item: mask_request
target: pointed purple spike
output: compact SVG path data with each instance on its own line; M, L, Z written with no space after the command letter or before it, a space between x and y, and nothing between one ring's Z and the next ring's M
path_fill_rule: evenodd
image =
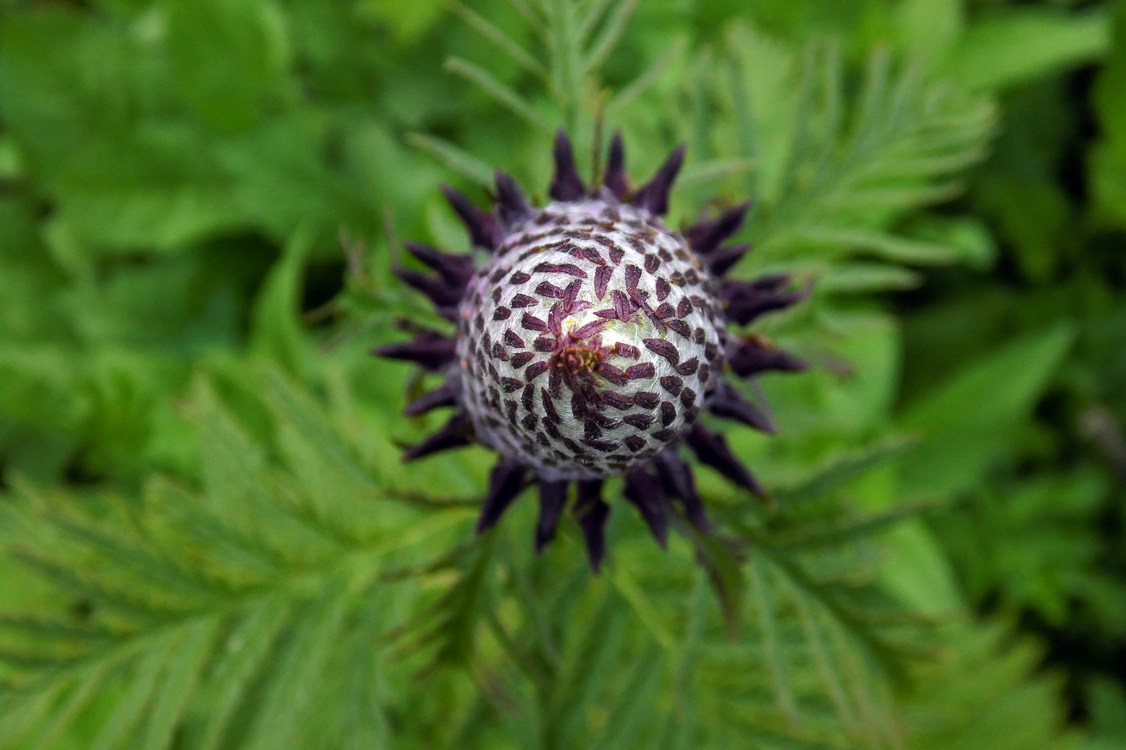
M722 276L742 258L751 248L751 244L741 244L718 249L704 258L705 262L714 276Z
M408 416L417 416L437 408L455 405L459 401L461 393L461 378L455 375L446 380L443 384L415 399L404 409L404 414Z
M566 503L569 480L546 481L541 479L538 484L539 490L540 507L535 536L535 550L538 554L554 537L562 511Z
M808 369L808 364L768 342L752 340L742 341L728 354L727 361L734 373L745 378L767 371L798 372Z
M736 458L722 435L710 431L696 423L687 435L686 442L702 463L715 469L735 484L754 493L760 497L766 497L766 491L754 477Z
M398 266L393 266L392 271L395 275L408 285L421 292L429 298L438 309L451 308L456 309L464 293L465 286L451 286L442 278Z
M444 252L429 246L408 241L403 243L404 247L413 255L430 268L436 270L449 285L463 287L467 284L475 269L472 259L469 255L456 255Z
M497 211L502 223L509 227L532 214L532 210L524 194L508 174L498 170L495 175Z
M408 342L380 346L371 350L372 355L394 359L412 361L431 371L438 371L456 358L456 345L454 339L433 331L424 330L412 340Z
M478 535L484 532L495 524L523 489L527 473L527 467L508 459L500 459L491 471L488 489L476 527Z
M694 252L704 255L711 253L725 240L739 230L751 205L749 201L741 204L725 212L715 220L698 222L684 230L684 234Z
M583 480L578 482L578 499L576 505L576 511L587 549L589 563L593 572L598 574L605 552L605 526L609 513L609 507L601 498L603 480Z
M446 198L467 228L471 241L474 245L490 249L494 249L498 246L502 232L495 217L490 213L476 206L463 194L448 185L443 185L441 189Z
M684 508L686 518L696 528L702 531L710 530L711 525L695 487L690 468L679 456L674 448L667 448L656 456L653 462L660 480L671 489L680 500Z
M563 130L559 129L556 134L554 149L555 173L549 189L549 194L553 199L563 201L572 201L583 197L586 193L586 189L578 172L575 164L573 150L570 140Z
M402 460L408 462L442 451L463 447L471 444L473 439L471 425L468 415L462 411L457 413L441 428L418 444L405 451Z
M740 393L726 382L721 382L708 404L708 409L718 417L737 420L757 430L774 435L775 429L767 413L750 402Z
M724 280L720 288L720 296L724 303L724 309L728 318L743 326L765 313L786 308L803 299L808 295L804 292L786 292L778 291L789 279L784 275L773 275L750 281L742 281L730 279Z
M604 173L603 183L619 200L623 200L629 191L628 180L625 173L625 163L624 146L621 131L615 130L610 145L607 166Z
M634 469L625 475L624 495L627 501L635 506L648 526L659 545L664 549L667 545L668 524L667 503L662 485L644 469Z
M650 181L636 191L631 201L633 205L646 209L657 215L664 215L667 211L670 191L683 162L686 147L682 144L676 148Z

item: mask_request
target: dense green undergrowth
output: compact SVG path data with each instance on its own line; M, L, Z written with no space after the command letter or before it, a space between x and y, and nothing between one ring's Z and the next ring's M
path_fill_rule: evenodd
M0 1L0 748L647 747L1114 749L1126 743L1126 522L1126 295L1126 4L934 0L802 2L488 0L482 3L281 0ZM614 513L612 555L601 577L589 574L575 528L539 557L530 551L534 503L517 503L506 526L479 538L472 531L490 460L480 448L404 469L398 455L430 422L399 415L421 377L366 356L371 346L396 339L396 318L441 324L390 272L404 237L462 249L467 242L437 188L449 181L481 200L498 166L544 197L552 132L561 125L573 135L582 165L592 164L612 127L624 130L634 173L646 174L680 141L690 154L670 214L675 226L751 196L755 203L741 238L756 245L735 275L789 269L812 297L763 329L815 366L801 377L762 381L780 435L728 435L773 494L764 504L699 471L701 493L736 547L678 536L662 552L630 512Z

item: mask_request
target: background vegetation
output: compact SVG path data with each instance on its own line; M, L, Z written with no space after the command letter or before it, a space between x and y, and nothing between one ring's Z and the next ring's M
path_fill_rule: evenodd
M0 0L0 748L735 748L1126 748L1126 439L1126 4L1106 2L719 0L485 0L478 2L351 0ZM471 531L489 460L479 448L404 470L397 453L427 426L398 415L418 376L365 355L370 346L396 339L395 318L432 319L424 304L389 276L404 237L462 249L467 242L437 188L447 180L480 199L496 165L542 196L549 171L550 133L565 125L589 164L610 127L624 129L633 174L646 176L678 141L690 147L673 223L752 196L756 207L743 236L757 246L736 274L788 268L813 297L763 330L816 365L810 374L764 381L780 436L729 435L775 496L771 507L737 494L702 469L699 481L721 526L747 544L742 556L712 544L706 569L683 536L662 553L624 508L611 521L612 559L601 577L589 575L574 527L539 558L529 551L535 503L519 503L501 529L477 540Z

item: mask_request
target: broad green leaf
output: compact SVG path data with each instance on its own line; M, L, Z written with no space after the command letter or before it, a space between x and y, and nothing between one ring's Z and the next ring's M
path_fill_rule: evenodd
M1070 13L1062 9L1012 7L970 25L944 66L944 72L961 85L970 89L1001 89L1025 82L1055 71L1063 70L1102 57L1110 47L1110 20L1106 11L1098 8L1079 13Z
M285 74L291 54L285 18L273 0L201 0L197 1L165 0L161 7L165 14L171 81L177 92L198 117L209 127L221 132L235 132L247 129L260 122L268 107L275 106L285 95Z
M904 462L903 480L915 495L925 497L937 497L971 488L1004 453L1066 354L1074 338L1071 326L1062 324L1044 332L1028 335L1010 342L992 354L958 372L945 383L907 408L900 421L901 429L922 435L923 443Z

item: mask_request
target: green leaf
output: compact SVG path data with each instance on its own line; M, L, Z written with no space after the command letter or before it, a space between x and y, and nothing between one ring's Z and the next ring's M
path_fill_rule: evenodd
M77 597L93 610L85 619L67 623L13 614L0 617L0 652L12 658L11 671L0 673L0 727L12 726L12 735L50 738L72 730L82 720L96 747L170 748L187 726L202 746L271 747L318 738L339 746L350 724L324 708L315 696L349 687L370 694L375 676L363 659L338 662L336 646L371 636L372 599L388 595L378 579L392 555L400 563L415 556L414 548L450 526L449 516L439 511L420 524L401 512L381 514L380 541L337 533L324 519L342 518L354 496L323 495L314 503L304 477L253 443L209 389L201 387L195 397L210 469L202 494L169 492L168 483L152 482L142 497L97 496L85 503L23 485L9 512L25 532L6 542L5 554L23 560L59 598ZM301 425L311 444L328 451L338 470L356 476L364 471L333 444L318 444L317 423L326 420L317 405L278 375L269 386L257 385L282 424ZM201 528L226 540L224 546L197 545ZM90 717L84 707L93 699L107 709ZM28 717L22 724L8 724L8 714Z
M968 96L943 83L930 80L917 68L896 66L886 54L872 53L860 91L850 98L845 89L842 52L832 45L810 46L802 65L793 55L751 29L734 28L725 51L734 86L718 85L706 69L687 85L710 88L725 106L724 117L709 113L700 127L725 148L724 156L747 159L758 167L747 183L759 204L747 223L758 248L754 257L768 265L784 260L835 262L851 254L870 254L895 263L950 263L959 257L955 247L904 235L893 229L896 217L919 207L947 200L961 190L954 176L982 158L993 129L994 111L989 101Z
M900 422L901 429L922 434L923 444L905 461L903 479L917 496L937 497L970 488L1002 456L1071 346L1075 334L1069 325L1062 324L1044 332L1028 335L1010 342L992 354L958 372L945 383L907 408Z
M177 92L207 126L223 132L235 132L248 129L260 121L266 106L284 93L284 73L290 62L291 51L284 16L271 0L201 0L189 3L169 1L162 4L168 28L167 44L172 82Z
M1061 9L1012 7L971 25L962 37L944 66L944 73L964 87L977 90L1006 88L1057 71L1073 67L1102 57L1110 48L1110 17L1104 9L1094 9L1081 13L1071 13Z

